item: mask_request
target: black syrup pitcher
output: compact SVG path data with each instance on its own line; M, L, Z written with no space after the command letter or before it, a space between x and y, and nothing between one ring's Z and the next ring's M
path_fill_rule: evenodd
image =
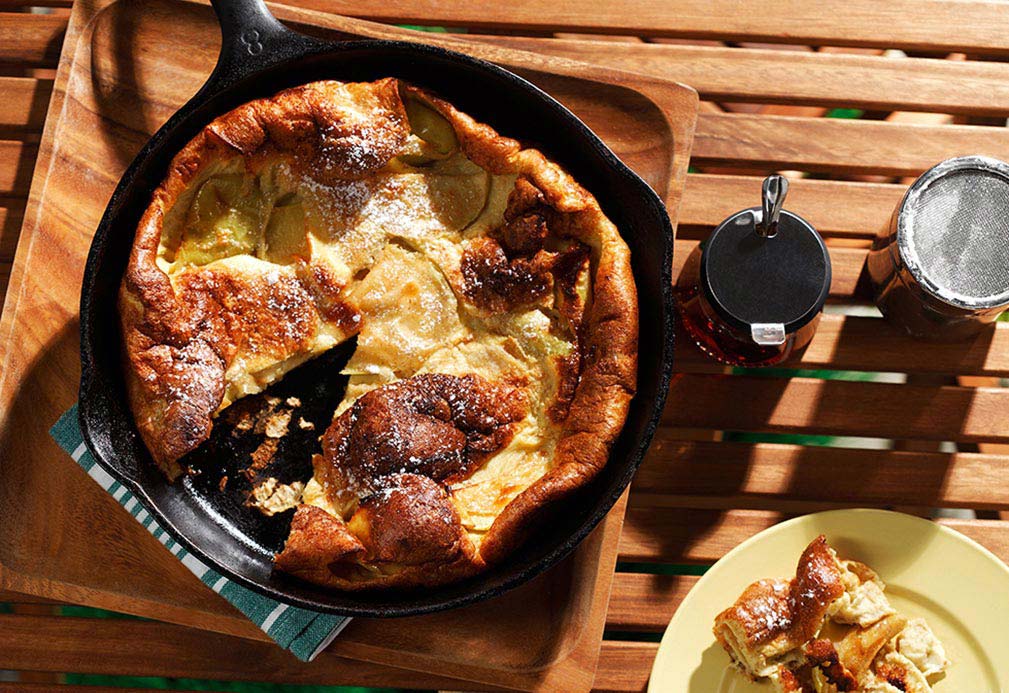
M677 283L678 310L684 329L703 352L724 364L753 367L777 365L802 352L814 335L831 283L831 262L826 246L814 228L800 216L783 209L789 183L781 175L771 175L763 181L761 206L739 211L722 222L688 257Z

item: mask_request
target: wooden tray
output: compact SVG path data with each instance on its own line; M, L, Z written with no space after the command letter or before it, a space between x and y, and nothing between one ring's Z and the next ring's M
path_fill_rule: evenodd
M74 401L79 373L77 308L82 269L92 232L121 173L149 135L203 83L216 58L219 34L209 7L170 0L134 4L107 0L81 0L75 3L63 50L0 331L0 572L0 588L105 608L256 639L266 636L198 581L79 470L49 439L46 429ZM490 602L451 612L396 621L354 620L327 653L462 678L490 685L533 690L585 690L592 684L625 505L623 500L570 560L531 583ZM322 36L378 37L439 43L505 65L543 87L575 111L666 199L674 215L683 188L698 99L692 90L671 82L518 51L277 6L278 16Z

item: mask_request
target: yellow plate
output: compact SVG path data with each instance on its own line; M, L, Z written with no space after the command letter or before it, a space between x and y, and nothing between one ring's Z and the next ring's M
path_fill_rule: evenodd
M750 682L730 665L729 657L714 639L711 628L716 614L731 605L746 586L759 578L793 576L799 555L809 542L822 532L841 557L859 560L873 568L885 582L891 603L904 615L924 617L945 646L951 664L946 677L935 685L936 693L1009 693L1009 568L986 549L957 532L920 518L883 510L859 509L830 511L798 517L765 530L730 551L701 578L677 610L664 635L651 673L649 693L771 693L772 685Z

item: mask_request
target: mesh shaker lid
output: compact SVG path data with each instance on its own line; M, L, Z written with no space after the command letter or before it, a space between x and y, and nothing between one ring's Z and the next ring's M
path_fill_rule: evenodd
M771 236L760 235L756 228L761 212L761 208L751 208L737 213L726 220L712 233L704 247L701 266L701 280L706 299L725 321L738 329L750 332L754 325L783 325L785 333L793 333L812 320L821 310L829 291L831 280L830 258L824 242L811 225L800 217L787 211L780 211L777 233Z
M984 309L1009 304L1009 164L983 156L967 156L944 161L923 174L910 188L900 207L897 230L899 250L910 272L923 287L942 301L967 309Z

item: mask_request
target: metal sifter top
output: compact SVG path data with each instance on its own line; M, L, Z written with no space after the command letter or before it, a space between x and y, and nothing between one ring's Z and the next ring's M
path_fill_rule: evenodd
M795 332L819 315L828 293L831 282L830 258L824 242L812 226L799 216L782 209L788 184L782 176L771 176L764 181L762 206L743 210L726 219L713 232L704 246L701 264L701 286L709 303L727 323L750 334L757 344L781 344L787 334Z
M897 246L912 276L929 292L946 303L970 310L979 310L1009 304L1009 165L985 156L968 156L944 161L923 174L909 189L898 210L897 229Z

